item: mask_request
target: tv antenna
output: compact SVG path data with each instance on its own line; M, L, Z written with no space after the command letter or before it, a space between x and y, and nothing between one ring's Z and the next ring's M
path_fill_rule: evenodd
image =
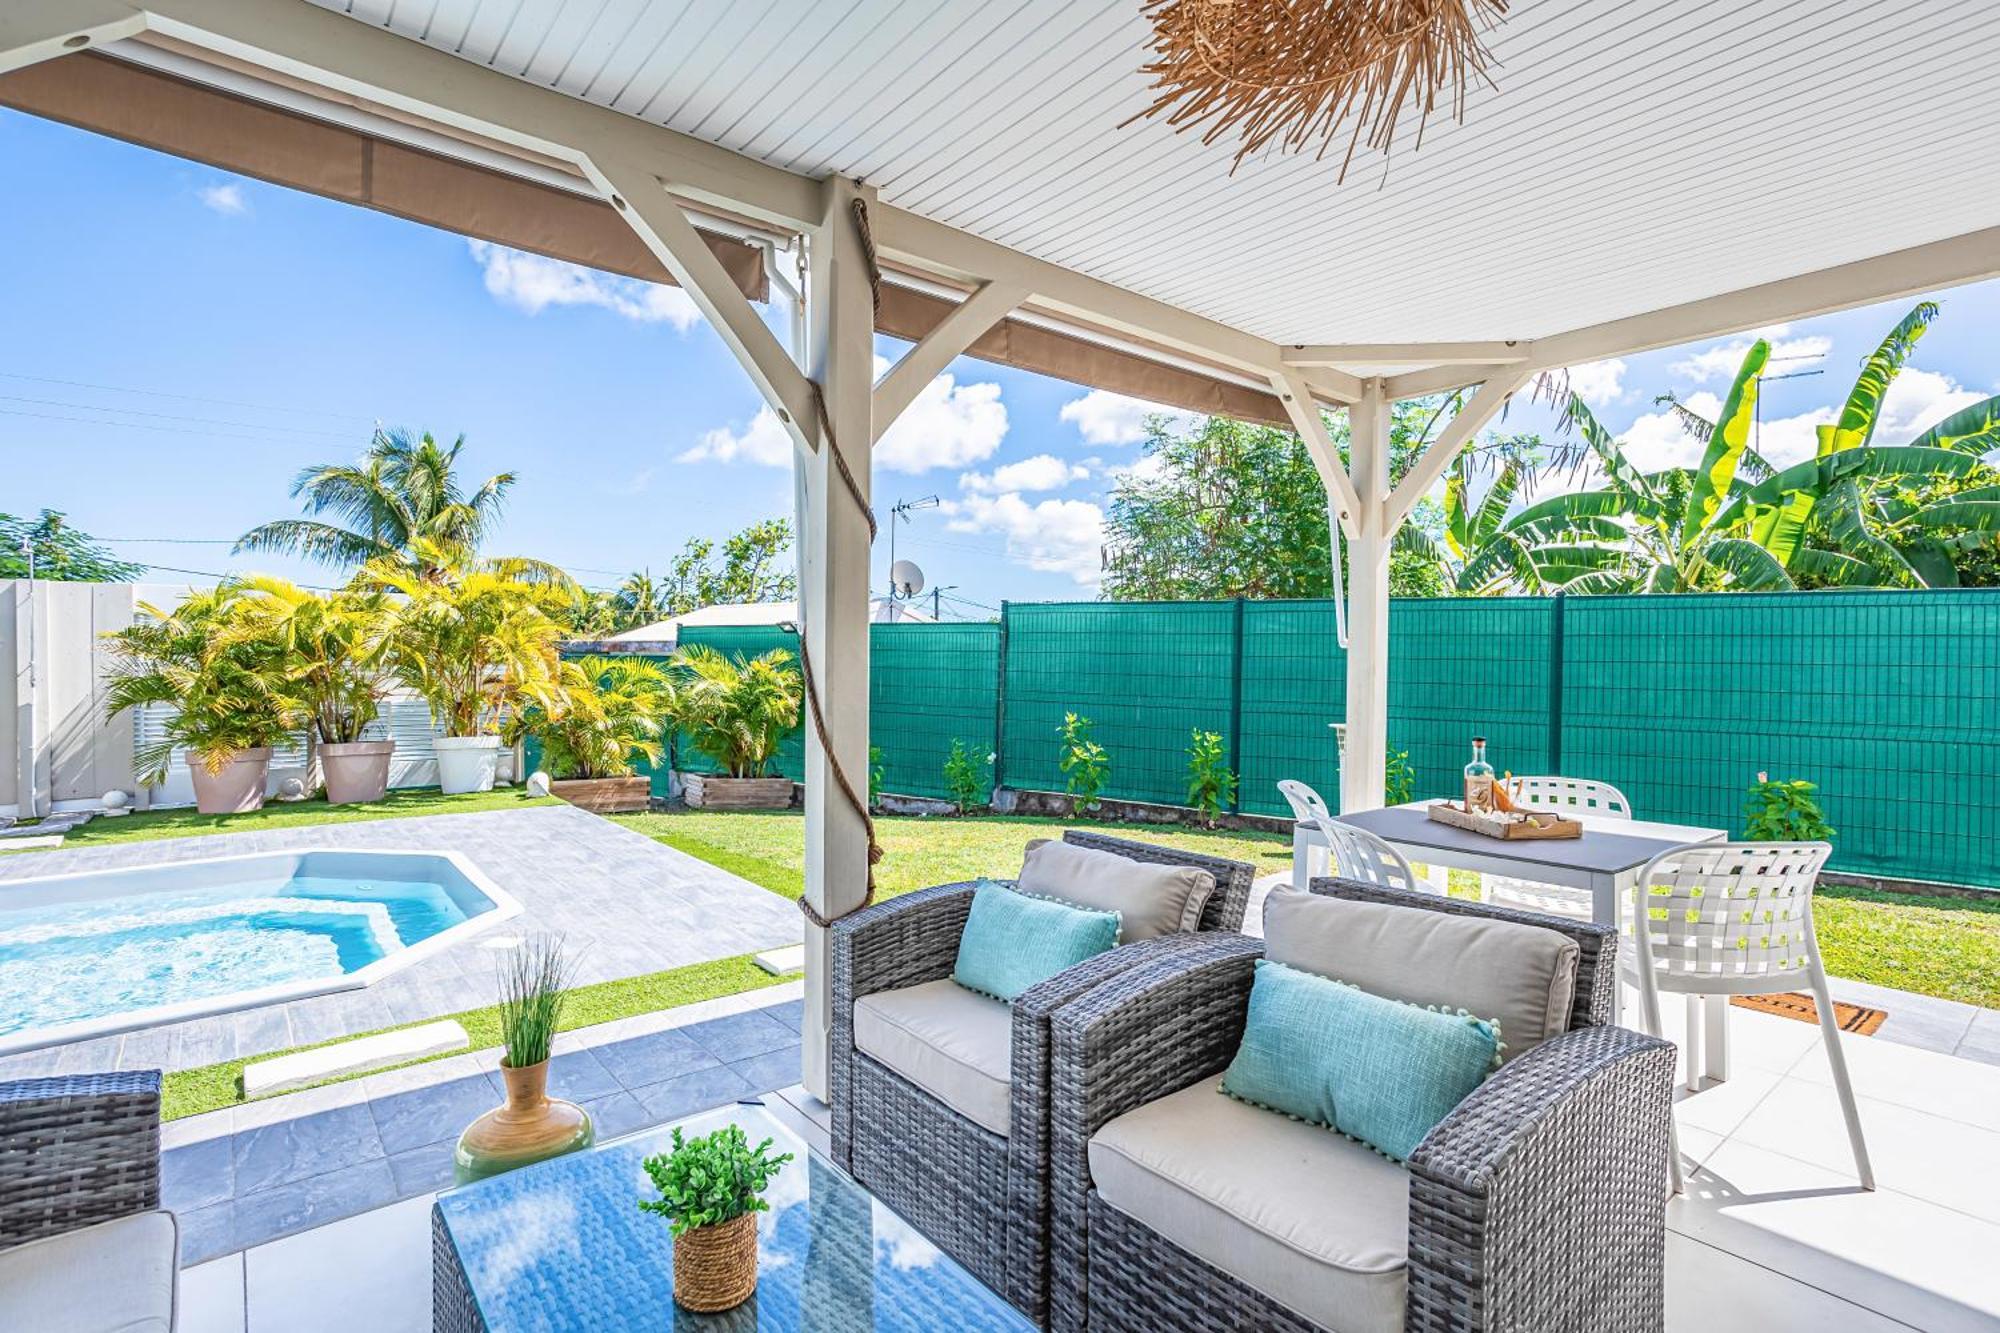
M898 593L896 546L897 521L907 524L911 521L909 516L912 511L938 508L941 503L940 497L933 494L915 499L899 499L890 509L890 595L892 599L900 597L907 598L915 593ZM918 571L917 590L921 590L921 572ZM916 566L908 562L901 562L915 572Z

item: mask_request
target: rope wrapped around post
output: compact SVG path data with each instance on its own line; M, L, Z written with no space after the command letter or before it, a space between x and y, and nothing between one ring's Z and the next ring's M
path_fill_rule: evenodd
M801 666L811 721L836 785L849 806L862 822L867 836L866 892L856 911L872 903L876 894L875 867L884 857L865 795L858 793L841 764L828 734L817 686L817 674L811 656L801 598L801 621L798 635ZM878 523L836 437L821 384L809 380L822 439L831 452L836 471L867 524L871 546L878 533ZM851 201L851 211L868 269L874 311L879 314L881 299L881 276L865 201L858 196ZM845 912L828 917L814 908L803 894L797 901L803 915L814 925L825 930Z

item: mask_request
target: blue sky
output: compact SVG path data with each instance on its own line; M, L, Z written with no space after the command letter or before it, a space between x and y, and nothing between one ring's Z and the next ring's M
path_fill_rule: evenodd
M788 452L746 378L680 292L601 276L257 182L8 111L0 111L0 162L10 206L0 212L0 511L58 508L130 559L207 573L259 568L326 583L326 572L268 557L230 557L227 541L255 523L294 512L285 490L299 467L356 455L375 423L469 436L468 463L479 476L509 468L522 476L495 549L555 560L594 586L646 565L661 569L689 536L719 536L792 507ZM877 456L876 505L936 494L946 502L900 530L899 550L964 599L958 613L980 616L979 603L1094 596L1100 514L1116 471L1137 461L1141 405L1059 381L960 359L885 441ZM1950 409L2000 390L2000 281L1938 294L1945 311L1892 393L1885 442L1908 437ZM1764 450L1788 462L1845 395L1856 365L1911 303L1904 301L1791 324L1775 336L1783 370L1824 372L1765 384ZM1649 467L1685 460L1685 446L1651 401L1658 391L1720 395L1747 335L1577 369L1572 382ZM1547 411L1518 401L1501 429L1545 430Z

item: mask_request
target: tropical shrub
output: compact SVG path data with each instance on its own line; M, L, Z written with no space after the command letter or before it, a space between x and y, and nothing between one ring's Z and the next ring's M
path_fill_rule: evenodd
M435 722L449 737L467 737L508 730L515 712L532 705L551 713L561 710L557 653L562 629L546 608L549 590L484 566L448 565L433 578L397 558L369 563L356 582L358 587L383 589L400 597L390 620L386 660L393 677L425 699Z
M695 749L718 764L731 778L766 777L785 737L799 725L804 691L803 678L790 651L775 648L755 658L729 657L705 645L691 645L676 656L682 675L677 691L676 721L688 732Z
M322 594L274 577L255 575L242 579L234 613L221 633L224 639L267 643L275 653L281 680L277 688L320 744L360 741L363 729L376 719L387 683L381 670L387 650L391 607L382 591L357 588Z
M752 1149L741 1126L731 1124L699 1138L685 1139L681 1127L672 1129L671 1151L646 1158L642 1165L662 1197L639 1202L640 1209L670 1218L672 1235L677 1238L693 1228L722 1224L751 1213L769 1211L762 1194L773 1177L793 1158L791 1153L771 1155L772 1140L767 1138Z
M870 809L879 808L884 774L884 759L883 752L879 746L871 745L869 749L868 766L868 783L867 802Z
M1188 753L1188 802L1202 817L1204 823L1212 826L1226 805L1233 801L1238 778L1227 766L1227 750L1221 733L1194 728L1192 732Z
M990 789L986 771L990 766L990 757L983 762L971 746L961 739L954 739L944 762L943 773L945 789L961 816L973 808L987 804L990 798Z
M241 751L284 743L299 721L291 696L281 646L271 635L251 632L242 625L240 584L228 581L211 590L194 593L170 612L143 602L137 607L145 618L105 637L111 659L106 698L107 718L147 704L165 704L175 710L160 739L135 753L135 778L148 785L164 783L174 750L185 747L209 773L219 773Z
M1831 840L1837 832L1827 821L1816 797L1817 785L1809 781L1773 779L1761 771L1748 791L1745 807L1745 837L1753 841L1800 842Z
M1415 799L1417 775L1407 750L1399 750L1390 742L1385 750L1385 802L1389 805L1403 804Z
M1091 720L1067 711L1059 730L1063 747L1059 765L1066 778L1066 788L1077 810L1094 810L1110 770L1112 760L1104 747L1091 738Z
M559 663L557 707L550 709L536 702L522 709L514 731L541 737L545 765L552 776L563 778L615 778L632 776L640 759L656 766L663 755L662 732L674 710L673 686L666 672L658 664L642 658L590 656Z

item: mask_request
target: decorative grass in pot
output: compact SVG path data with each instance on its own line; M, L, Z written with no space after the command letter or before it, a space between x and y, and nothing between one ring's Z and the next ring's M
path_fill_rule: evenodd
M579 1105L547 1096L549 1057L571 975L560 938L543 936L523 944L502 964L500 1010L505 1049L500 1068L507 1092L505 1104L481 1116L462 1134L455 1151L455 1177L461 1184L591 1146L595 1131L589 1115Z
M758 1263L756 1215L769 1209L761 1194L792 1154L771 1155L771 1138L751 1148L741 1127L731 1124L702 1137L686 1140L678 1127L672 1131L672 1151L647 1158L643 1165L662 1197L640 1202L640 1208L672 1219L675 1300L682 1307L700 1314L732 1309L750 1297L756 1288Z

